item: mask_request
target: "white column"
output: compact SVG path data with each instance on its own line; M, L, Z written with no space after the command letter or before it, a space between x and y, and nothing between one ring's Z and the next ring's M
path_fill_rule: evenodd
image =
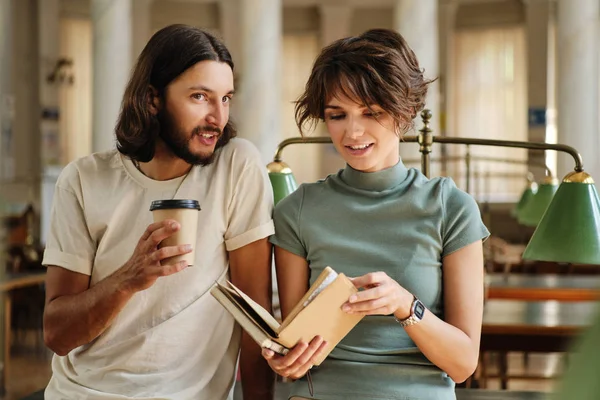
M325 4L320 5L319 9L320 19L320 27L321 47L324 47L339 39L350 36L353 9L350 5L344 4ZM320 145L321 151L320 175L323 178L330 174L334 173L345 166L345 162L333 145ZM318 131L319 135L327 136L328 134L324 125Z
M235 66L235 74L238 75L242 71L243 57L241 53L242 39L241 14L241 0L219 0L219 28L221 37L232 56Z
M253 142L260 152L264 167L271 161L278 144L283 137L281 130L281 106L282 88L281 83L282 25L282 0L225 0L220 9L221 16L220 21L221 33L234 59L236 66L236 77L239 78L238 96L233 110L238 126L238 135ZM280 317L279 300L275 267L272 262L273 313ZM231 27L230 24L239 22L239 27ZM229 17L235 18L234 21L226 19Z
M5 164L10 157L8 156L11 149L7 148L6 138L12 131L12 125L13 113L11 109L13 101L12 72L12 65L13 49L12 43L13 37L13 8L12 0L0 0L0 180L6 179ZM0 299L0 343L3 343L0 347L0 391L4 392L6 387L5 354L4 336L5 328L4 323L5 315L3 295ZM0 224L0 261L3 267L5 264L5 258L6 232L5 223ZM3 217L7 211L5 201L5 197L7 189L4 184L0 184L0 217ZM0 268L0 278L4 278L5 274L5 268Z
M558 48L558 108L558 142L575 147L582 155L586 171L592 175L596 182L600 182L600 159L597 152L600 147L599 118L599 51L598 47L600 7L598 0L558 0L557 44ZM558 158L558 174L560 178L573 169L573 162L571 156L560 154Z
M115 139L114 130L121 104L123 93L128 80L130 72L132 47L131 38L131 0L91 0L91 10L93 29L93 50L94 54L93 71L93 119L92 148L93 152L105 151L115 147Z
M243 70L243 55L241 54L242 38L240 0L220 0L218 4L219 8L219 28L220 36L231 54L234 64L234 79L236 86L236 90L241 90L237 85L239 84L238 80ZM240 108L237 104L239 100L234 101L235 106L230 110L230 119L237 123L240 121ZM239 95L240 100L243 97Z
M133 0L132 7L132 19L131 23L132 29L131 47L132 49L132 66L143 49L152 35L151 18L151 7L154 0Z
M236 115L239 115L239 136L249 139L256 145L260 152L265 165L271 160L278 144L283 135L281 131L280 113L281 99L281 71L280 64L282 41L282 5L281 0L245 0L240 3L242 48L242 68L239 75L240 85L240 95L236 107Z
M420 66L424 71L424 75L427 80L439 77L438 12L438 0L396 0L394 10L394 26L403 36L416 55ZM431 110L433 115L430 125L434 135L440 135L439 79L429 86L425 107ZM414 159L420 157L417 144L401 144L400 154L404 158ZM439 164L431 164L432 177L439 173ZM418 131L423 125L420 116L415 119L415 127ZM432 157L439 157L440 153L439 146L434 145Z
M455 87L454 83L455 65L454 51L455 39L456 13L459 5L457 1L452 0L440 3L440 19L439 34L440 78L440 99L439 103L440 107L440 124L439 132L433 134L438 135L451 136L456 134L451 130L455 127L454 109ZM445 162L440 164L440 172L447 175L447 170L456 170L456 163L447 163ZM447 147L444 145L440 145L435 150L434 158L444 157L447 153Z
M42 175L39 185L40 195L39 220L39 237L41 242L45 243L48 230L52 203L52 196L57 176L50 173L59 170L66 162L67 147L64 134L61 130L59 120L65 118L64 111L60 109L59 90L59 80L51 82L50 75L54 72L59 57L64 55L60 53L60 7L59 0L38 1L37 10L38 30L39 78L39 97L41 112L39 135L37 142L40 143L40 167Z
M58 119L64 118L59 107L59 85L64 84L57 79L53 81L49 79L55 71L60 57L60 15L59 0L38 1L38 17L39 69L39 97L42 110L42 117L40 123L41 138L37 141L45 144L41 146L41 154L42 170L48 165L64 164L67 151L64 138L59 129Z
M13 56L13 0L0 0L0 61L0 102L0 179L4 179L11 178L12 172L14 168L14 162L11 156L14 131L14 98L12 62Z
M549 0L526 0L525 5L527 49L527 91L529 123L528 121L528 141L542 142L546 141L546 130L547 124L546 115L551 115L553 110L549 110L548 97L549 89L548 85L553 83L548 81L549 59L549 36L550 4ZM536 165L545 163L545 154L541 151L528 151L528 161L534 165L529 167L529 171L533 172L538 182L545 176L545 169Z
M13 4L12 0L0 0L0 181L4 181L12 178L12 171L14 168L14 163L13 156L14 114L13 61L13 26L12 22L14 19ZM4 201L7 188L5 184L0 184L0 216L4 214ZM2 253L4 242L0 242L0 253ZM0 236L3 232L3 226L0 226Z

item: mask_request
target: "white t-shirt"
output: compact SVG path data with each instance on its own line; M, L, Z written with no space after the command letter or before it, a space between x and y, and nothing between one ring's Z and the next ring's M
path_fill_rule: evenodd
M200 399L215 400L231 398L241 332L233 319L208 292L214 282L226 279L229 273L228 252L275 233L272 221L273 196L265 168L261 163L259 153L251 143L242 139L234 139L220 151L213 164L203 167L194 167L186 177L165 181L157 181L150 179L137 170L131 161L115 150L86 157L69 164L62 173L57 183L51 218L51 223L43 265L54 265L91 276L91 286L107 277L129 259L141 235L153 219L149 208L152 201L158 199L197 199L200 205L195 265L171 276L159 278L149 289L136 293L103 334L90 343L75 349L63 357L55 355L52 362L53 375L46 391L46 399Z

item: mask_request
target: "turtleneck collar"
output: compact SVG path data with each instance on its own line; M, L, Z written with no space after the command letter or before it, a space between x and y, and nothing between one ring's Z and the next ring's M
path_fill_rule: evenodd
M382 170L374 172L364 172L353 169L351 166L347 165L341 172L341 178L343 182L350 186L360 190L377 191L384 191L395 187L402 183L406 178L408 174L408 170L400 160L397 164L392 167Z

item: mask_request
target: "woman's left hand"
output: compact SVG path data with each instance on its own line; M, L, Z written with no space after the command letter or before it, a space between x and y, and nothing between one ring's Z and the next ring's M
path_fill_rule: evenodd
M388 315L393 314L399 319L404 319L410 317L410 310L414 296L384 272L375 272L354 278L350 278L357 289L364 289L353 295L349 299L342 307L343 311L354 314L371 315Z

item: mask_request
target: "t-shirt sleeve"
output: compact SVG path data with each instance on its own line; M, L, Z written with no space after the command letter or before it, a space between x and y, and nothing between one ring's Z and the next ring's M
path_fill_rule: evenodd
M442 230L443 240L442 258L466 246L479 240L484 240L490 235L482 220L480 210L475 200L472 196L456 187L454 181L448 178L444 180L442 194L444 203L443 207L444 217Z
M77 186L78 174L73 166L67 166L59 178L55 190L51 212L49 229L42 264L46 266L57 266L86 275L91 275L96 250L96 246L90 234L84 212L81 194L77 195Z
M280 201L275 208L274 213L275 234L270 239L272 244L299 256L306 258L307 252L300 235L300 219L302 204L304 196L304 187L301 185L297 190Z
M238 177L234 180L235 186L232 199L228 208L229 219L224 238L227 251L232 251L258 240L268 237L273 234L274 230L272 218L273 206L273 193L265 168L261 163L257 149L246 146L243 152L246 158L244 167Z

